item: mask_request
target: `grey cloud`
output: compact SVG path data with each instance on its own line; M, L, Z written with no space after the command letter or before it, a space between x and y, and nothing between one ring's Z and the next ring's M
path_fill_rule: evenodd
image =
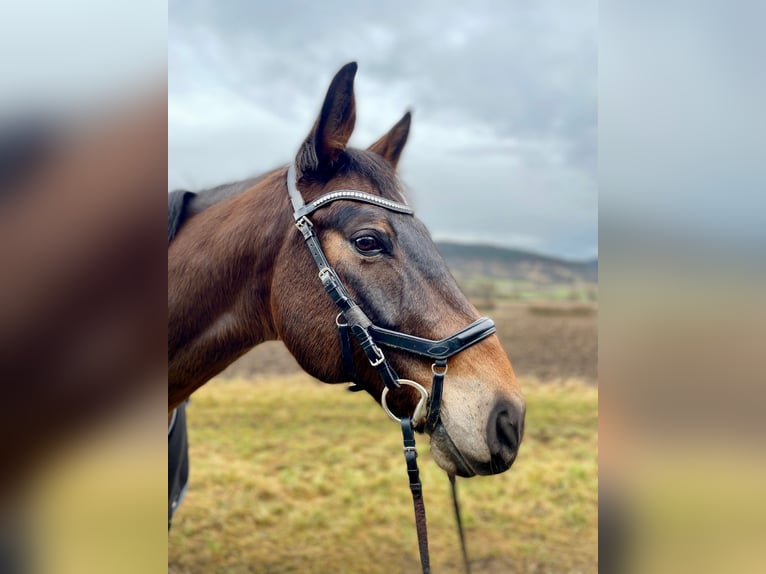
M211 184L242 177L287 161L310 126L328 82L339 65L353 59L361 64L357 82L358 126L353 142L365 146L400 117L406 107L414 108L413 134L401 167L417 199L421 215L437 236L473 237L576 257L594 255L597 249L596 116L596 3L499 3L390 2L349 4L335 0L328 2L171 2L169 22L170 185ZM241 118L205 122L203 115L224 116L226 107L242 110ZM190 121L174 121L172 107L187 107Z

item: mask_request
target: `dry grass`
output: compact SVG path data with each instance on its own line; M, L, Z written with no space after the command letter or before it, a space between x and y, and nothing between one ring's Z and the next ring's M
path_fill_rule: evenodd
M368 397L325 386L303 375L257 382L215 380L194 395L190 408L191 487L169 533L169 572L174 574L224 572L314 573L335 572L385 573L419 571L415 530L398 429ZM503 475L459 481L473 572L596 572L597 566L597 388L581 383L546 385L530 383L524 385L528 403L527 434L516 466ZM448 481L429 456L426 440L420 440L421 471L427 505L433 570L440 573L461 571L459 548L453 522Z
M597 307L592 304L560 304L562 303L554 304L547 302L543 304L530 304L528 307L528 312L533 315L544 316L575 316L589 317L597 315Z

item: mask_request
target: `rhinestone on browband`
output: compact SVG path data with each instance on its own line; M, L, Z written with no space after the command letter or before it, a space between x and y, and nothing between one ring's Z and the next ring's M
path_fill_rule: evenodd
M358 200L378 205L386 208L405 213L412 214L413 210L407 205L389 200L367 193L355 191L337 191L328 193L313 201L310 205L311 211L326 203L341 199Z

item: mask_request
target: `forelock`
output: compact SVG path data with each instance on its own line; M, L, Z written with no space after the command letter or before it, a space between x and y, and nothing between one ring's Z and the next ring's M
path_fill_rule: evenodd
M402 193L400 183L393 168L386 160L374 153L362 150L347 148L344 155L344 160L338 170L338 175L346 175L357 174L369 180L380 192L383 197L394 201L407 203Z

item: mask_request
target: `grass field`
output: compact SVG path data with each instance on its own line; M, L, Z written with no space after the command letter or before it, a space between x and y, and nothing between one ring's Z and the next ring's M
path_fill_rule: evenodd
M194 395L189 410L191 477L189 491L169 534L169 572L173 574L229 572L308 573L342 572L359 573L419 572L416 537L399 431L369 396L318 383L303 375L259 381L214 380ZM473 572L597 572L597 387L581 383L543 384L522 381L528 406L525 440L513 469L502 475L458 481ZM433 570L438 573L462 571L446 475L432 462L425 437L418 443L427 509Z

